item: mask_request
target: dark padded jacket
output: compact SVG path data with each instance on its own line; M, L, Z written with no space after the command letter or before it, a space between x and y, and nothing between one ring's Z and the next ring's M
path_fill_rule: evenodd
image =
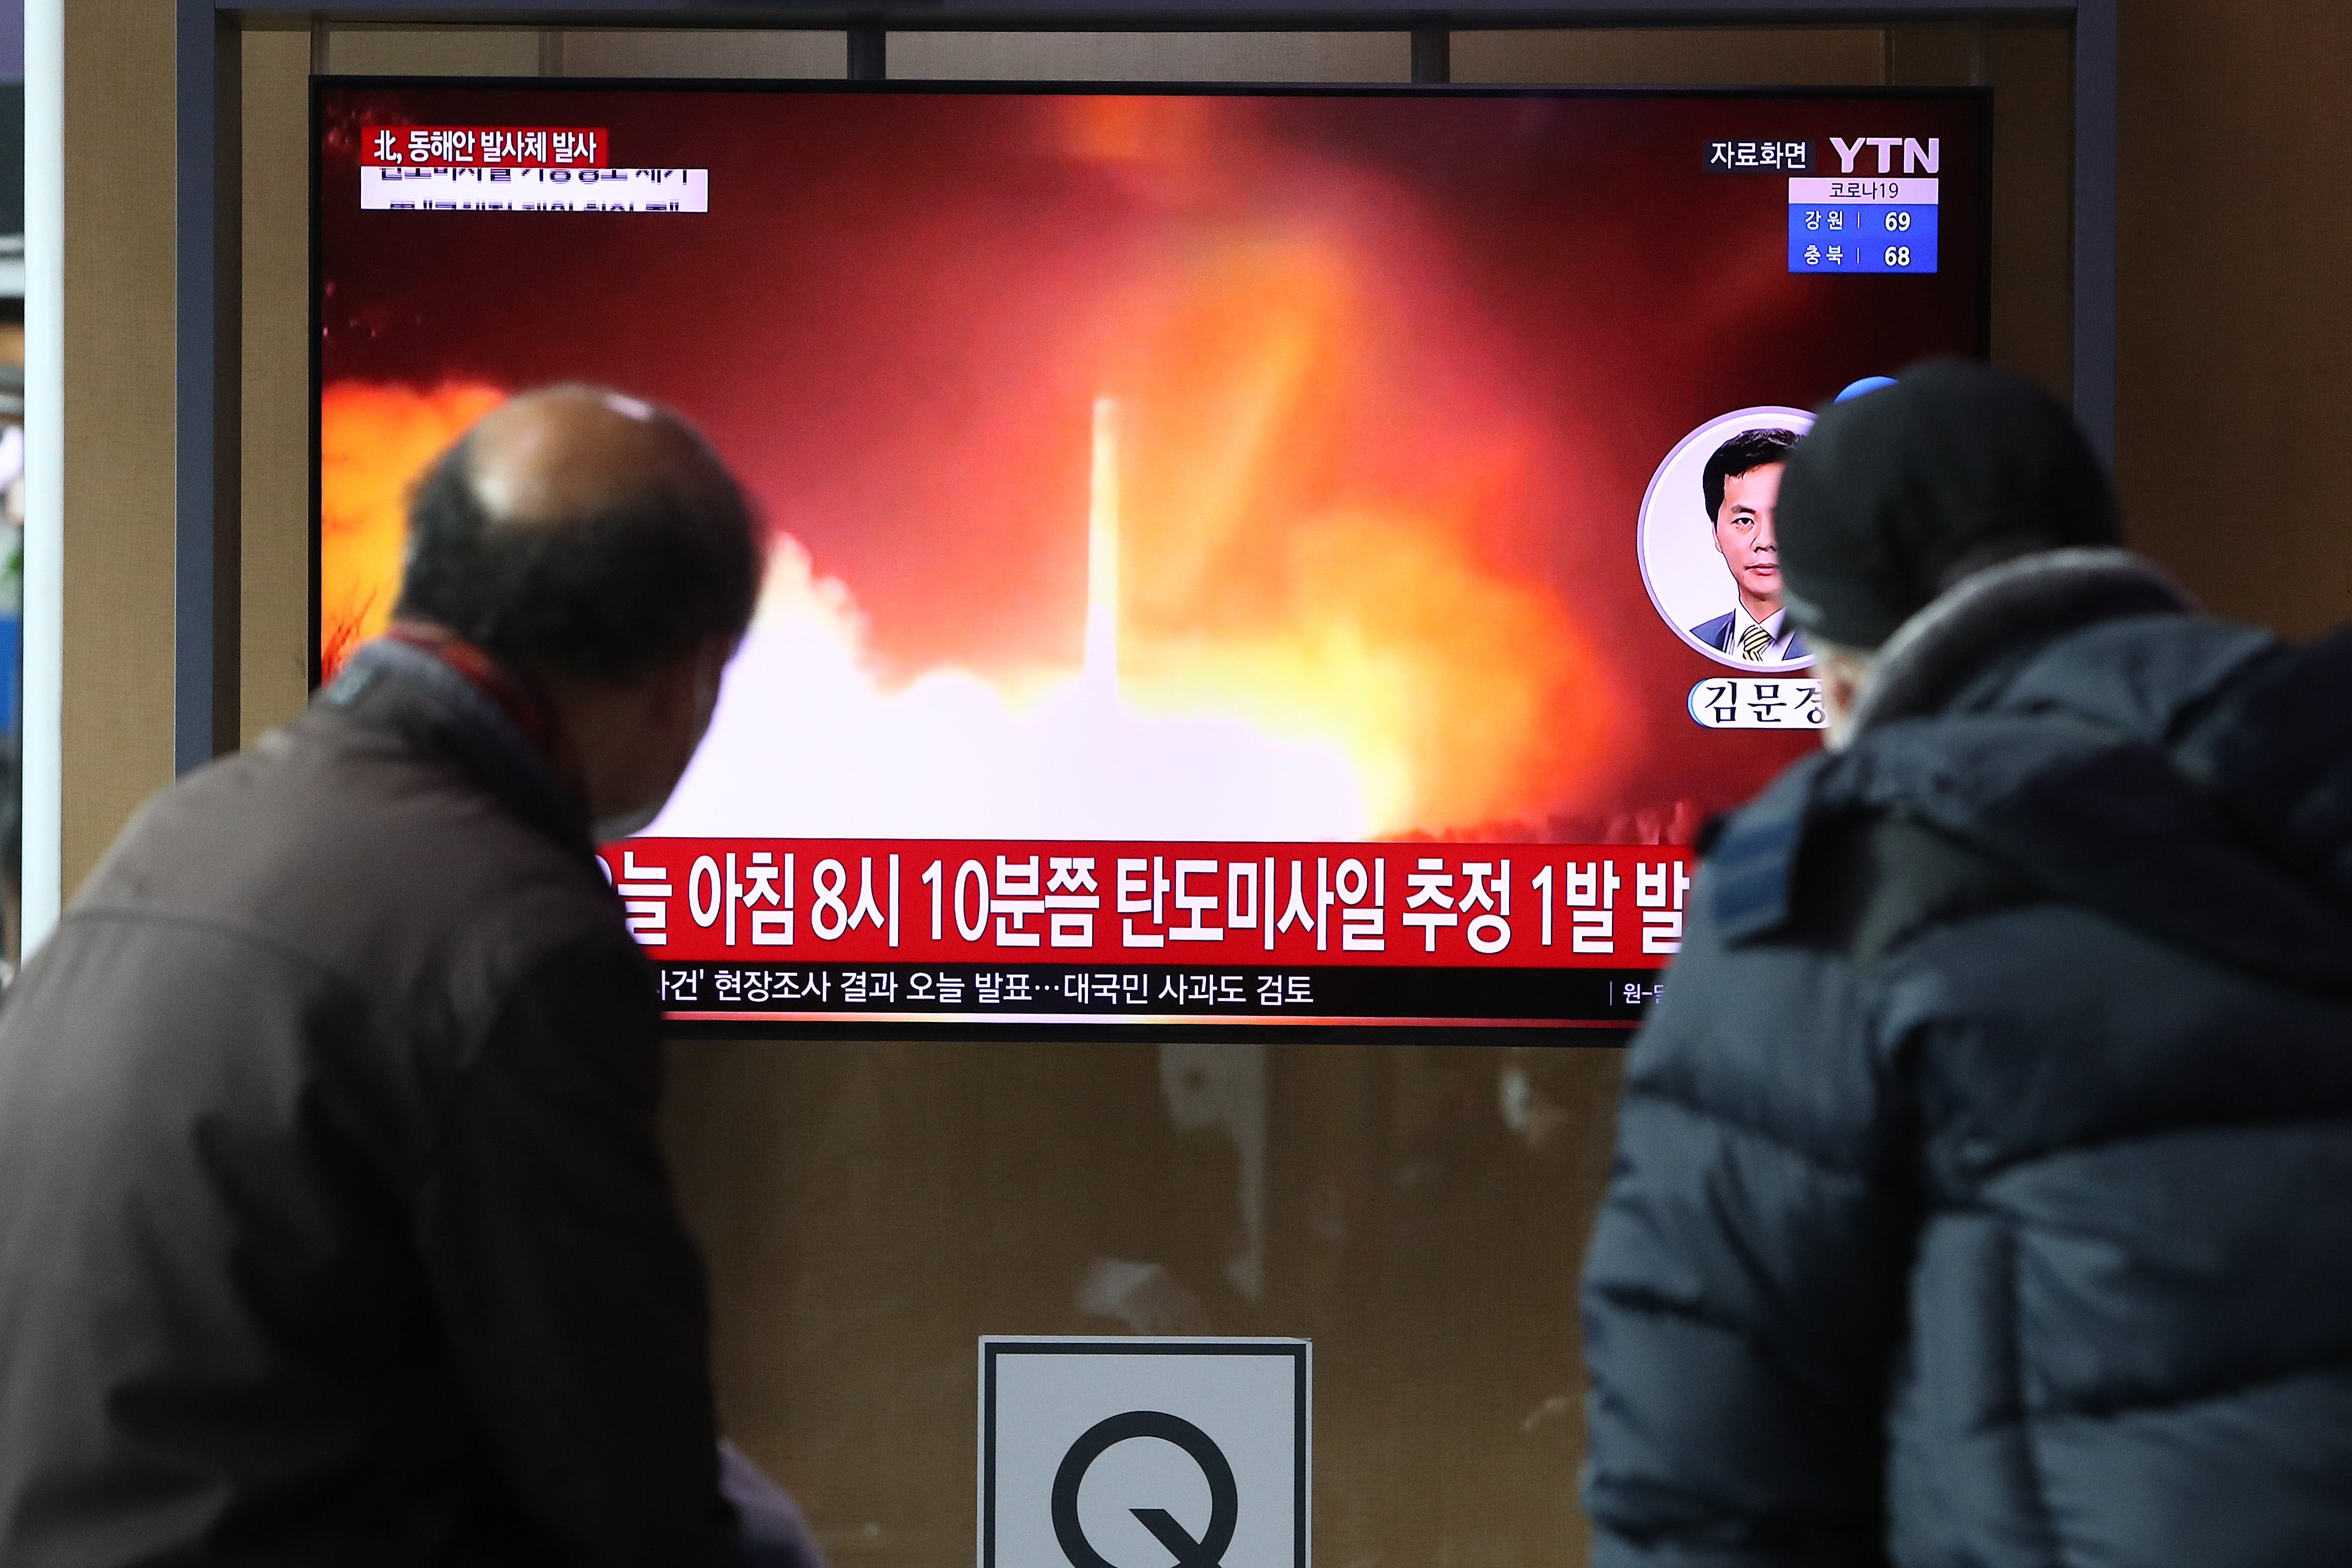
M303 717L163 792L128 828L0 1008L0 1562L11 1568L104 1568L131 1564L710 1563L732 1556L733 1516L719 1496L703 1281L656 1145L657 998L573 803L495 706L425 654L373 644Z
M1968 580L1891 643L1851 747L1794 767L1715 840L1696 883L1688 939L1630 1061L1616 1168L1586 1269L1583 1301L1591 1388L1586 1488L1598 1564L2305 1568L2352 1562L2352 635L2301 649L2189 613L2162 580L2118 550L2032 557Z

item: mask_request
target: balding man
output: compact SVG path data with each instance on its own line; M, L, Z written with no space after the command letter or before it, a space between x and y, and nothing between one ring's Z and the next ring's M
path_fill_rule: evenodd
M562 387L519 397L486 417L420 483L394 628L354 654L305 716L168 789L136 816L26 968L0 1017L0 1561L16 1568L142 1563L717 1563L740 1560L740 1526L721 1490L699 1262L677 1214L656 1139L656 992L591 847L652 819L696 749L757 595L761 540L737 485L677 417L604 391Z

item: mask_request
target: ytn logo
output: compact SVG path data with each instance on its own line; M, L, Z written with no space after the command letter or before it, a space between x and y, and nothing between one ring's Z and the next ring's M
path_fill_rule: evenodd
M1874 173L1892 174L1895 148L1902 148L1903 174L1937 174L1940 162L1940 138L1929 138L1923 143L1917 139L1889 137L1858 137L1850 141L1833 136L1830 140L1840 160L1842 174L1855 174L1857 159L1864 148L1875 149L1876 165Z

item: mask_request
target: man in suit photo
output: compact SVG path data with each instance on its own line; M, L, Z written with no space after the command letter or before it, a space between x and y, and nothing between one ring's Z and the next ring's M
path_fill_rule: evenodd
M1799 437L1788 429L1766 428L1741 432L1722 444L1708 459L1702 475L1705 499L1716 545L1734 581L1737 597L1732 610L1688 629L1691 636L1738 662L1777 665L1810 658L1801 632L1787 617L1783 607L1774 514L1786 454Z

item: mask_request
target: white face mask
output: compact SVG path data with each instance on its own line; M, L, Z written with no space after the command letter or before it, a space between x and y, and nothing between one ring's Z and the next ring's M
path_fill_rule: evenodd
M593 841L599 845L614 842L642 831L658 817L678 780L675 778L659 797L635 810L592 822ZM689 748L688 761L707 733L713 716L723 679L723 666L698 675L694 694L697 716L694 747Z

